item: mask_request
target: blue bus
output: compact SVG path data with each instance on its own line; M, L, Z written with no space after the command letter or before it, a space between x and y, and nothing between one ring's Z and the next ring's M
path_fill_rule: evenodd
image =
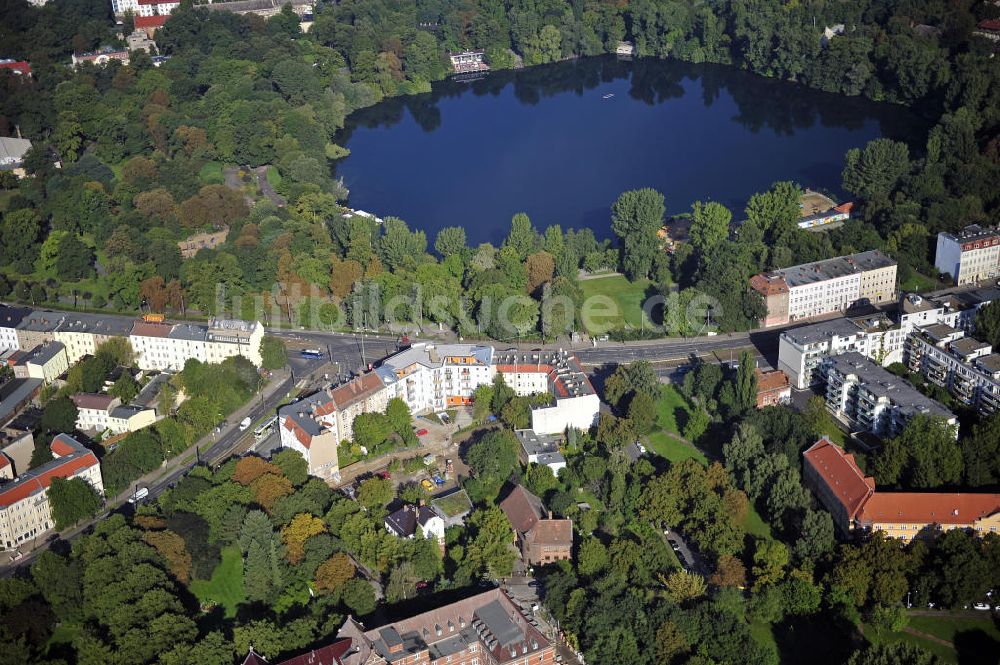
M300 352L300 354L303 358L318 359L325 357L323 353L320 349L305 349Z

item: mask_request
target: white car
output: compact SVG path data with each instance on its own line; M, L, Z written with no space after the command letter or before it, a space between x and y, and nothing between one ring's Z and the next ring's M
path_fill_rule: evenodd
M637 448L639 451L641 455L645 455L647 453L647 449L641 443L637 443Z
M990 604L979 602L973 604L973 609L983 611L988 611L991 609Z

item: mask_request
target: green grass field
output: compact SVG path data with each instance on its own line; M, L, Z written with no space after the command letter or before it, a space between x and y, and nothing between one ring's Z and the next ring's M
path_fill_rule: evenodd
M914 270L911 274L908 279L901 282L899 287L901 292L920 292L930 290L940 286L937 281Z
M915 630L926 633L947 641L955 642L957 634L969 631L982 631L996 641L1000 642L1000 629L991 617L990 613L982 612L980 617L948 616L914 616L910 618L909 626Z
M960 652L954 648L920 636L907 633L876 633L873 627L865 626L865 635L871 642L888 644L902 642L914 644L938 656L947 663L986 662L974 659L970 660L965 656L976 656L1000 652L1000 632L990 615L984 612L982 617L974 616L950 615L943 613L939 616L911 616L908 627L915 630L955 644L965 652L960 660ZM965 648L961 646L963 640L967 640Z
M770 539L772 535L770 527L763 519L756 510L752 504L747 515L743 522L743 527L748 534L766 539Z
M204 164L200 170L199 177L204 184L224 184L223 167L222 162L210 161Z
M674 434L679 434L681 425L678 421L678 415L682 416L682 423L690 412L690 407L682 394L672 385L662 385L659 398L656 403L656 421L659 428Z
M270 164L267 169L266 176L267 180L272 187L277 188L280 184L282 180L282 177L276 167Z
M580 284L584 297L584 305L581 316L584 327L592 334L601 334L628 326L632 328L640 328L651 324L642 310L642 305L646 298L646 292L652 283L648 280L640 280L630 283L624 276L615 275L596 279L582 280ZM596 296L606 296L614 305L592 301L588 305L588 300Z
M647 438L650 449L670 461L674 463L689 459L696 459L705 466L708 462L706 456L695 447L677 439L680 434L681 424L686 418L691 409L685 399L673 385L662 385L660 396L656 403L656 429Z
M238 606L247 600L243 580L243 563L240 551L235 547L228 547L222 550L222 561L216 568L210 580L193 580L190 586L190 590L198 599L202 603L214 602L224 608L226 618L235 617Z

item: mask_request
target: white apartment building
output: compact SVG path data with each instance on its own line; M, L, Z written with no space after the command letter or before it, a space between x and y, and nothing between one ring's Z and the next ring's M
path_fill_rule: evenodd
M67 371L69 367L64 345L59 342L49 342L34 348L26 355L20 359L15 367L15 375L19 378L31 378L40 379L46 384L50 384Z
M119 434L135 431L155 423L156 417L154 409L122 404L117 397L101 393L78 393L70 397L78 409L76 429Z
M158 0L117 0L120 6L127 4L131 6L124 7L120 10L123 14L127 9L131 9L136 15L145 17L150 16L167 16L181 4L179 2ZM113 9L116 0L112 0ZM116 15L120 12L115 10Z
M401 398L413 412L438 411L453 407L471 404L474 391L478 386L491 383L495 374L493 363L494 347L468 344L444 344L418 343L384 360L375 371L385 385L389 398Z
M977 311L1000 296L1000 289L985 288L926 296L908 294L901 299L896 324L882 314L848 319L840 318L788 330L782 333L779 339L778 368L786 374L794 387L802 389L820 382L822 378L818 370L824 358L854 350L882 366L904 361L906 341L918 329L938 324L971 331Z
M576 357L560 350L556 352L548 351L537 351L529 352L513 351L497 352L495 359L495 368L507 384L512 386L517 394L524 396L541 393L548 393L553 397L549 405L533 407L531 413L531 429L538 435L561 434L569 428L587 430L597 422L600 406L600 400Z
M264 334L263 325L259 322L212 319L207 326L186 323L174 324L156 322L136 321L128 338L135 354L137 366L143 370L181 371L189 358L213 364L238 355L244 356L256 366L261 365L260 344Z
M0 305L0 352L10 350L22 350L19 340L18 333L18 326L22 320L30 315L31 309L20 307L12 307L4 305Z
M822 369L826 383L826 406L837 416L847 421L859 430L869 432L881 437L896 437L914 416L921 414L942 418L955 427L955 433L957 437L957 418L953 413L936 401L925 396L900 377L894 375L856 352L847 352L824 360Z
M1000 354L994 353L990 345L965 335L963 331L943 324L937 324L920 329L910 336L906 345L906 363L909 369L919 373L933 383L944 388L961 402L976 409L985 417L994 413L1000 408Z
M985 228L978 225L971 225L954 234L945 232L938 233L935 261L935 266L940 272L949 274L958 286L1000 276L1000 232L995 228Z
M59 434L51 441L50 448L55 459L41 466L31 470L0 486L0 545L5 549L11 549L26 541L36 537L53 527L47 492L53 478L81 478L90 484L98 494L103 495L104 490L99 461L94 454L67 434Z
M879 304L894 301L896 297L896 262L878 250L870 251L782 269L756 275L750 281L750 287L763 295L767 310L762 326L780 325L843 311L856 304L863 303Z

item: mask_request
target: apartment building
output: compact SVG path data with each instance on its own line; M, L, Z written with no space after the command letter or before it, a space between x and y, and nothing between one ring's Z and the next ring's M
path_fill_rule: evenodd
M94 454L69 435L59 434L52 440L50 447L54 460L27 472L0 486L0 544L5 549L16 548L19 544L36 537L53 527L47 492L53 478L81 478L90 484L102 496L104 491L99 461Z
M555 645L545 634L535 618L527 613L505 590L496 588L420 614L369 630L352 617L347 618L332 644L308 652L274 665L385 665L389 664L448 665L554 665L556 658ZM243 665L267 665L267 661L251 650Z
M949 274L958 286L996 277L1000 274L1000 232L995 228L971 225L956 233L942 232L938 234L935 258L935 266L940 272Z
M942 324L936 324L919 329L907 339L905 363L910 370L920 374L929 381L948 390L956 399L986 415L994 414L1000 407L1000 354L994 353L991 345L965 335L964 331Z
M870 432L881 437L892 437L898 435L912 418L920 414L942 418L952 425L957 425L957 417L938 402L925 396L900 377L894 375L857 352L848 352L824 359L822 369L826 384L826 406L837 416L847 421L859 430Z
M12 307L4 305L0 305L0 352L11 350L21 350L17 329L22 320L31 314L31 309L20 307Z
M826 358L848 352L856 352L883 365L901 361L905 336L904 331L882 315L854 318L838 318L785 331L779 336L778 368L786 375L795 388L802 389L822 382L824 378L820 370L823 362Z
M569 429L587 430L597 422L600 408L600 401L590 381L576 357L562 350L554 351L504 351L495 353L495 370L516 393L523 396L548 392L552 397L550 404L533 407L531 413L531 430L540 435L560 434Z
M64 344L58 342L48 342L36 347L26 354L19 358L14 368L15 376L19 378L33 378L40 379L46 384L50 384L67 371L69 366Z
M491 383L495 375L493 347L467 344L449 344L417 343L385 360L375 371L386 387L389 398L401 398L415 413L426 410L439 411L453 407L471 404L474 391L478 386Z
M61 316L58 312L30 310L15 327L18 340L18 349L25 351L55 340L54 330L58 327Z
M896 297L896 261L877 250L865 252L786 268L756 275L750 281L750 288L760 292L768 310L760 325L767 327L844 311L855 304L864 303L879 304L894 301Z
M390 398L379 375L374 372L369 372L342 385L325 389L291 404L286 405L278 409L278 427L281 445L298 451L306 459L310 474L325 478L339 478L339 462L337 449L341 441L353 441L353 420L362 413L384 412Z
M187 359L194 359L207 363L219 363L230 357L243 356L259 367L262 363L260 344L265 332L262 323L235 320L211 319L207 325L185 323L173 324L161 322L139 320L134 323L128 338L136 357L137 366L143 370L181 371Z
M1000 532L1000 493L917 492L893 492L877 491L874 479L865 475L852 456L824 438L804 452L804 479L820 501L834 517L834 522L845 535L853 532L868 533L879 531L906 543L916 538L931 538L945 531L958 528L980 535Z
M63 314L53 332L53 339L65 345L68 362L71 366L87 355L94 355L99 347L106 342L114 338L123 338L128 336L132 326L131 322L116 318L108 318L97 315L85 314Z

